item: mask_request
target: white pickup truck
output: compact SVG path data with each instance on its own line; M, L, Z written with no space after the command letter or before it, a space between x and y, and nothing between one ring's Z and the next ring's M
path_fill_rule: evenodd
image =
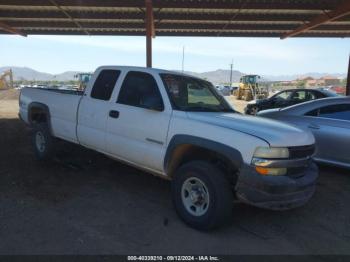
M276 121L243 115L235 111L210 83L201 79L175 72L146 68L114 66L104 66L97 69L84 92L47 89L23 88L19 99L20 109L20 118L33 127L33 146L38 159L47 159L53 152L55 139L60 138L100 152L113 158L162 177L171 180L174 206L180 217L188 224L199 229L208 229L221 225L232 216L232 205L234 200L269 209L288 209L300 206L307 202L314 193L318 171L311 158L314 151L314 137L310 133Z

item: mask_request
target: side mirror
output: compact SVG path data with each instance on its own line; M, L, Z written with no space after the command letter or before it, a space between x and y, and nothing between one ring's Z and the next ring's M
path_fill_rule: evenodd
M151 110L158 111L162 111L164 110L164 106L162 100L159 96L153 96L147 95L143 97L142 98L140 104L142 107Z

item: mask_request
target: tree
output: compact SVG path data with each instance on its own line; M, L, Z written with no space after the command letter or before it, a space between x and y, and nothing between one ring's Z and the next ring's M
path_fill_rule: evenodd
M306 84L306 81L304 80L299 80L297 83L297 88L305 88Z
M343 78L345 79L341 80L341 84L342 86L346 86L347 84L347 78Z

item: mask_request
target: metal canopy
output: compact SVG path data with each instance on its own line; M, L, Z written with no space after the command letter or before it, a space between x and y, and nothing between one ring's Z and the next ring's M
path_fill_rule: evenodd
M146 35L146 14L153 13L152 25L148 25L151 29L152 35L161 36L216 36L283 37L293 36L306 37L350 37L350 0L344 0L152 0L146 9L148 1L142 0L15 0L0 0L0 34L19 34L23 35L40 34L65 35ZM146 10L153 6L151 12Z

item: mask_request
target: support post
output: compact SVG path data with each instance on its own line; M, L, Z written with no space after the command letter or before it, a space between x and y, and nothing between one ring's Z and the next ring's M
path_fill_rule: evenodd
M145 0L146 10L146 66L148 67L152 67L152 37L154 37L154 30L153 11L152 0Z
M347 76L346 91L346 96L350 96L350 53L349 55L348 70Z

